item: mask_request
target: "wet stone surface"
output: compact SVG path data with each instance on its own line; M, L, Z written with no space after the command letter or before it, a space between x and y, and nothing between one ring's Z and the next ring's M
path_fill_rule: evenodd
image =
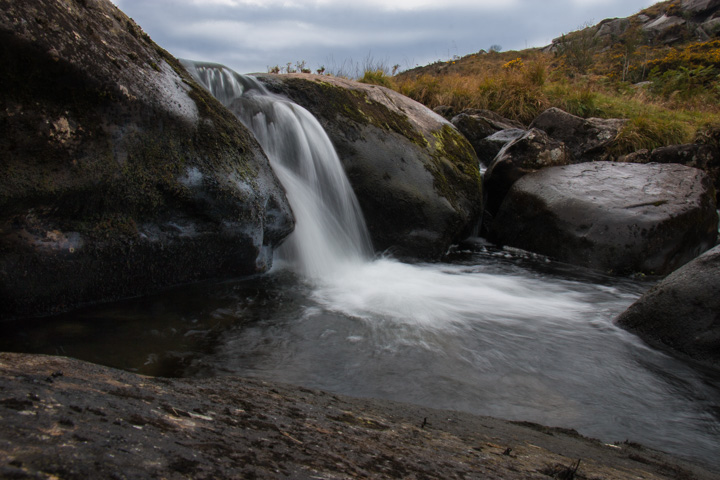
M67 358L1 353L0 362L0 478L76 479L85 478L385 478L563 478L576 469L575 478L600 479L717 478L713 473L633 444L608 446L566 430L382 401L350 398L312 390L232 377L175 380L145 377Z

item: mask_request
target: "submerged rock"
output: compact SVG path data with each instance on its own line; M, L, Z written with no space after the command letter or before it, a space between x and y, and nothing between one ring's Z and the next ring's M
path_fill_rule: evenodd
M650 343L670 350L716 368L720 368L720 291L720 247L715 247L672 273L644 295L617 318L617 324L639 335Z
M640 164L596 162L547 168L526 176L516 182L506 197L491 227L489 238L493 241L553 257L564 262L616 273L631 273L666 274L686 263L714 245L717 235L718 218L716 210L715 193L709 178L701 170L674 164Z
M628 442L611 446L581 436L573 430L547 427L527 422L513 422L386 401L352 398L303 388L234 377L183 379L150 378L61 357L0 353L0 478L130 478L134 479L179 478L208 479L231 478L487 478L520 479L564 478L574 468L585 478L602 478L607 480L689 478L704 480L714 478L714 473L697 465Z
M191 78L174 58L153 43L143 31L108 0L73 2L0 0L0 130L0 306L0 317L50 314L83 304L131 296L190 281L251 273L268 268L272 248L293 230L293 219L285 195L258 144L245 128Z
M396 256L435 259L444 254L452 243L467 236L475 225L482 210L481 184L478 160L469 143L449 122L422 105L387 88L364 84L340 78L305 74L257 76L270 90L288 97L314 114L323 126L335 147L363 211L375 250L382 251L390 249Z

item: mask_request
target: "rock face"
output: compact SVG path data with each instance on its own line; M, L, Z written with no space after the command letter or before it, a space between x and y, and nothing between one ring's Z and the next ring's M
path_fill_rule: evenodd
M196 379L149 378L66 358L0 353L0 477L6 479L82 479L129 478L141 480L162 478L181 479L260 478L264 479L365 478L480 478L524 479L566 478L578 458L583 459L577 472L585 478L602 478L608 480L690 478L701 480L717 478L710 470L634 444L623 443L612 447L568 429L550 428L526 422L512 422L385 401L351 398L297 387L231 377Z
M650 343L664 347L719 369L720 366L720 247L715 247L672 273L639 299L617 318L617 324L640 335Z
M531 123L531 128L537 128L544 131L551 137L565 143L571 153L573 163L603 160L607 158L606 149L614 140L626 121L621 119L607 119L591 118L585 119L573 115L552 106L541 114Z
M553 139L539 129L531 129L518 138L506 144L498 154L486 172L484 178L485 208L487 213L492 216L496 214L507 193L515 182L523 176L549 166L568 165L571 159L569 152L562 142Z
M107 0L88 0L73 2L0 0L0 62L4 66L0 81L0 287L0 317L39 315L70 309L79 304L121 298L195 280L252 273L267 268L270 250L292 231L293 219L283 191L256 141L236 119L192 80L177 61L151 41L141 29Z
M616 273L634 273L667 274L713 246L717 235L718 216L716 212L715 193L709 178L702 171L681 165L639 164L595 162L568 166L547 168L518 180L505 199L492 225L489 237L492 241L547 255L568 263Z
M482 210L481 183L477 158L467 140L446 120L420 104L384 87L359 83L340 78L303 74L257 76L270 90L288 97L314 114L323 126L335 147L362 208L375 250L390 249L396 256L435 259L444 254L451 243L466 236L474 226Z
M498 146L498 142L486 142L485 139L501 131L507 130L516 131L524 130L524 126L488 110L470 109L462 112L458 115L452 118L451 122L468 140L474 149L480 161L484 165L489 165L502 147L502 145Z

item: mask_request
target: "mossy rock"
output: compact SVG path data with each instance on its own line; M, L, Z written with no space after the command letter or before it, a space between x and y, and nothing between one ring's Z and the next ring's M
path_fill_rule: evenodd
M152 42L143 31L108 0L69 2L0 0L0 60L4 67L0 82L0 238L0 317L47 314L72 308L80 304L116 299L195 280L253 273L268 267L269 251L293 229L293 219L283 191L255 139L230 113L193 81L177 60Z
M482 210L481 180L478 159L468 141L447 121L422 105L387 88L334 77L303 74L257 76L273 92L284 95L307 109L316 116L332 140L360 203L376 251L390 250L395 256L428 259L437 259L445 253L450 245L468 235L477 222Z

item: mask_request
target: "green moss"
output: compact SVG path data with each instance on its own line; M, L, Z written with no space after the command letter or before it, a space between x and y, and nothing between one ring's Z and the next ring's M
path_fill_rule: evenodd
M390 109L386 106L369 98L366 92L347 88L320 81L308 81L304 79L291 78L286 80L290 88L290 93L298 103L312 110L315 115L322 118L333 119L339 111L348 119L361 125L371 125L403 136L413 143L423 147L428 146L427 140L410 122L406 116ZM324 102L317 102L316 98L322 98Z
M434 140L434 145L432 153L432 164L427 167L434 177L434 188L451 203L456 210L462 210L460 203L467 198L467 192L477 191L480 199L482 191L482 182L477 158L469 142L458 132L447 124L440 129L432 133Z

